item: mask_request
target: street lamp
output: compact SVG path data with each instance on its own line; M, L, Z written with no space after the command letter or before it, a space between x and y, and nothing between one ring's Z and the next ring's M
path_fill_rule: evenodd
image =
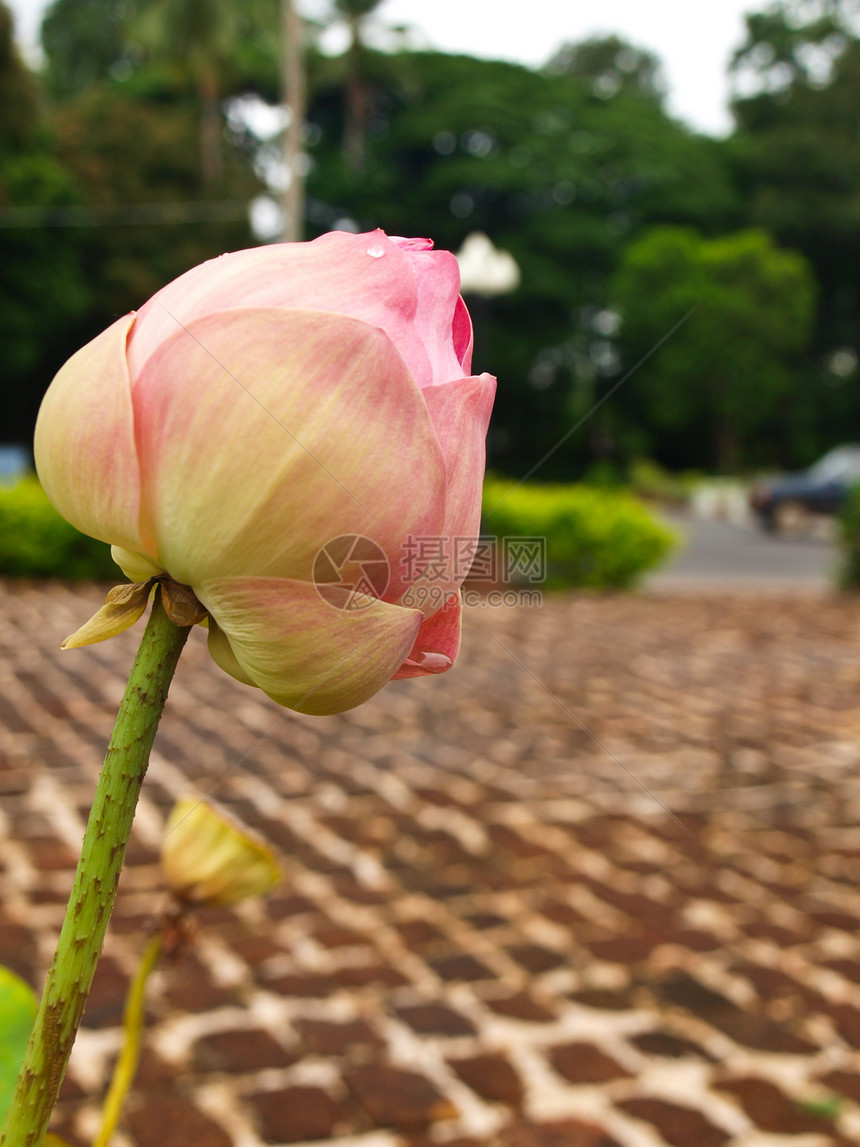
M461 292L488 298L507 294L515 290L521 280L520 268L510 252L497 249L484 232L474 232L468 235L456 257L459 265L461 278Z

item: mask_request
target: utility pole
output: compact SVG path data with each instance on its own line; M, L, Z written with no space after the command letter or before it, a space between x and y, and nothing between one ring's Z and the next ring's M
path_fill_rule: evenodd
M303 138L306 112L306 85L302 21L296 9L296 0L281 0L282 30L282 98L290 116L284 132L283 155L285 165L290 177L283 199L284 223L282 238L284 242L294 242L303 240L304 222L304 184L306 163Z

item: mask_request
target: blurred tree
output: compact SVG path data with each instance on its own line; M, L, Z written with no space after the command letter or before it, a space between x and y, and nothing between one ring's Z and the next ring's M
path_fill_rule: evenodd
M164 61L193 86L200 108L199 148L201 177L204 186L211 188L219 183L222 175L222 101L235 84L235 65L244 40L268 38L275 60L277 56L278 17L277 0L143 0L132 28L154 62Z
M431 53L383 54L366 47L364 29L377 0L336 0L342 18L352 25L353 48L337 60L310 53L311 102L307 135L310 234L338 227L385 227L390 233L423 233L455 251L471 231L483 230L519 263L523 281L514 295L472 304L479 330L477 369L490 369L503 378L492 436L493 464L520 475L548 453L620 376L609 284L626 247L656 224L685 224L710 238L737 227L741 209L736 187L761 186L760 172L748 168L742 148L700 137L668 117L662 105L660 68L654 57L613 37L561 49L542 73L504 63ZM238 117L228 98L249 90L277 99L277 0L55 0L46 23L46 78L56 99L50 123L55 202L80 202L106 209L99 225L39 233L47 252L31 261L35 281L51 244L67 244L87 260L73 293L85 309L71 334L59 324L49 353L61 356L191 264L251 241L245 221L211 220L220 204L254 197L268 172L276 195L279 151L236 129ZM595 456L617 460L648 448L668 462L681 435L661 421L647 426L636 390L624 387L538 470L542 478L569 478L589 468ZM188 208L183 226L170 226L121 211L130 204ZM224 167L218 185L201 191L200 154L211 179L219 158ZM208 222L192 213L202 198L213 208ZM208 128L201 133L201 107L209 100Z
M0 122L0 155L7 155L15 150L32 144L38 119L37 104L37 86L20 59L14 40L12 14L4 4L0 1L0 104L5 112Z
M378 7L382 0L333 0L334 13L345 22L349 31L350 41L346 54L346 71L345 94L346 102L343 145L347 165L355 170L363 169L365 158L365 143L372 96L365 73L366 59L366 50L363 33L366 20Z
M227 153L220 192L230 199L214 201L211 215L199 197L196 141L197 127L196 108L187 101L136 98L127 85L115 84L94 89L84 97L55 111L56 155L74 179L83 202L96 209L96 224L102 207L108 210L99 226L81 228L81 240L85 243L94 307L90 320L95 332L117 315L138 307L164 283L190 267L226 250L248 246L252 241L243 201L248 202L260 187L247 164L232 148ZM138 215L133 208L138 205L164 206L163 214ZM184 202L190 205L186 215L180 211ZM222 205L226 219L218 220Z
M724 472L736 471L742 464L770 460L760 441L761 434L779 422L781 406L798 382L791 369L792 358L804 350L813 327L815 283L807 261L798 253L777 248L764 232L750 230L707 241L691 229L662 227L648 232L626 250L612 285L612 297L622 316L622 339L630 364L641 358L691 310L696 309L626 384L638 400L649 425L668 429L684 440L705 434L712 443L712 458ZM701 457L684 460L701 465Z
M136 78L152 90L152 75L160 76L161 97L183 98L186 90L194 94L199 110L199 167L203 184L211 188L219 182L222 160L221 140L223 128L222 103L227 96L252 89L274 98L278 88L278 0L54 0L43 22L42 39L46 57L45 81L48 88L60 101L75 98L106 82L127 82Z
M45 20L44 36L51 41L46 78L53 90L65 92L52 111L55 155L74 181L81 202L93 211L93 225L79 228L92 295L89 309L72 336L80 341L93 336L117 315L138 306L163 283L205 259L252 242L244 203L261 190L242 136L237 147L225 145L221 105L207 85L216 72L220 97L247 89L253 71L264 88L277 86L275 27L266 30L266 18L275 16L277 0L252 0L244 5L226 0L207 0L206 4L119 3L114 0L85 0L89 20L83 19L77 1L56 0ZM87 24L99 14L110 24L111 36L87 46ZM75 73L76 57L88 57L91 65ZM216 99L201 120L202 97ZM75 74L78 80L64 88L59 79Z
M29 225L28 211L74 202L75 189L69 175L49 152L49 143L39 118L36 83L21 61L14 44L10 11L0 2L0 99L5 113L0 121L0 341L3 351L3 369L0 373L0 439L28 443L43 388L38 379L56 366L51 352L56 340L61 340L89 303L89 295L81 271L79 237Z
M545 69L551 74L563 74L585 80L591 84L594 95L600 98L610 98L623 89L638 92L662 103L666 86L660 62L656 55L645 49L638 48L615 36L592 38L576 44L565 44L552 56Z
M793 99L804 98L800 93L820 90L830 82L835 62L847 46L846 32L832 5L819 4L816 11L805 10L810 18L799 20L795 5L784 3L769 8L766 12L747 14L746 19L747 39L735 53L729 66L733 90L733 110L740 125L746 128L761 128L772 125L785 117L779 112Z
M70 98L111 77L124 78L144 56L141 47L128 40L126 26L135 9L133 0L55 0L47 10L42 23L41 40L46 60L44 75L49 92L58 99Z
M3 339L5 367L0 384L0 409L19 440L29 440L39 400L53 373L72 352L121 314L136 307L165 282L205 259L252 243L246 205L260 189L243 137L227 131L226 138L242 146L224 146L219 187L201 190L199 147L200 107L192 70L185 69L170 51L144 48L136 27L136 5L105 0L56 0L45 20L46 62L43 78L54 99L49 116L36 124L31 142L21 145L21 126L34 118L36 104L3 121L0 131L0 154L5 133L17 133L15 150L0 156L0 217L3 253L0 263L0 335ZM247 90L252 74L263 91L277 91L277 43L273 32L265 39L262 11L275 9L276 0L256 0L241 7L234 29L236 35L223 70L224 94ZM0 83L8 107L16 106L7 87L14 80L18 91L37 89L15 56L0 52ZM217 131L219 153L223 144L220 106Z
M733 107L738 127L725 149L734 168L745 211L745 222L768 229L782 243L805 253L820 283L817 319L807 371L807 386L788 437L790 453L805 463L834 441L860 435L860 405L856 398L857 365L860 354L860 290L856 270L860 257L860 50L857 3L815 1L804 4L783 4L747 18L747 39L732 62L735 92Z
M196 142L198 123L194 99L164 67L141 66L126 79L104 78L63 101L21 141L21 128L14 129L18 146L3 153L3 139L13 126L6 120L0 133L0 217L3 257L0 261L0 335L4 348L4 370L0 383L0 406L6 431L22 441L29 441L39 401L53 373L71 353L124 312L135 308L164 283L202 260L252 243L245 204L260 190L247 157L232 147L225 149L224 174L217 201L201 202ZM0 87L6 92L17 75L17 90L33 92L33 81L13 55L1 53ZM21 124L31 121L36 111L21 98Z

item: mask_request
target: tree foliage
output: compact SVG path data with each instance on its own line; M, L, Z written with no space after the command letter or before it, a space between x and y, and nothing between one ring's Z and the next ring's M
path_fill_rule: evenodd
M778 249L764 232L750 230L708 240L687 229L663 227L650 231L626 250L613 283L613 298L623 317L622 334L632 360L638 360L671 331L657 354L642 365L630 383L650 424L712 443L709 459L727 471L735 471L742 462L759 462L754 445L758 437L779 423L781 406L796 382L791 369L792 360L803 351L811 333L815 295L814 280L806 260L796 252Z
M109 80L125 81L148 69L168 66L174 80L185 80L192 88L215 70L223 94L253 88L276 94L279 51L278 0L53 0L42 23L42 44L47 62L43 77L50 93L59 100L74 98Z
M860 406L854 383L860 351L860 302L855 271L860 253L860 50L855 0L800 0L753 14L734 63L736 131L725 142L701 137L667 115L659 59L613 35L561 46L543 70L434 52L380 52L366 45L363 26L378 0L332 0L330 15L349 24L353 43L339 59L309 51L308 232L381 226L393 234L426 234L455 251L472 231L483 231L521 267L521 285L508 297L469 300L476 326L477 365L502 379L490 447L495 468L520 476L539 462L543 480L575 478L595 465L624 468L631 456L648 452L663 464L802 463L845 435L860 436ZM12 47L8 14L0 2L0 168L0 331L7 363L0 396L5 435L27 440L38 399L56 366L79 344L192 264L252 241L243 206L266 189L278 196L279 148L240 124L231 98L252 92L276 101L279 48L278 0L54 0L44 22L45 67L40 77L29 74ZM625 368L701 298L699 310L628 383L615 390ZM814 330L808 349L805 337L816 293L802 262L786 248L803 253L818 282ZM624 302L625 324L619 339L615 308Z
M112 76L127 75L143 54L126 40L126 24L135 7L129 0L54 0L45 15L42 26L42 45L46 57L45 82L51 94L59 99L74 97Z
M767 228L782 243L806 254L820 286L816 324L807 371L812 386L799 399L792 454L807 462L829 442L860 433L860 410L855 398L857 357L860 353L860 295L856 270L860 257L860 49L855 5L822 3L802 7L786 4L747 18L747 39L733 62L739 86L733 106L739 128L726 147L745 206L745 222Z
M591 83L593 93L600 98L610 98L623 89L637 91L661 102L665 94L666 85L659 59L653 53L629 44L615 36L591 38L581 43L565 44L551 57L546 67L546 71L584 79Z
M29 442L43 386L40 379L51 358L50 341L62 338L86 308L90 296L82 271L79 245L73 235L58 235L45 228L28 226L27 210L51 207L73 201L74 188L68 172L50 151L41 135L36 82L23 65L13 42L11 15L6 7L0 3L0 97L5 114L0 121L0 220L5 213L9 222L2 232L2 256L0 260L0 345L3 349L3 370L0 379L0 438ZM23 219L14 213L24 208Z

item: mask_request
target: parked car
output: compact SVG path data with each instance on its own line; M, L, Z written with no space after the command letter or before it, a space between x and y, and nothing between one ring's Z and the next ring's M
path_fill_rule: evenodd
M19 479L32 470L32 456L29 450L20 444L8 443L0 443L0 485L12 485Z
M838 512L852 486L860 483L860 444L846 444L833 449L807 470L753 486L749 494L749 502L763 528L775 532L795 534L804 532L813 515L832 515Z

